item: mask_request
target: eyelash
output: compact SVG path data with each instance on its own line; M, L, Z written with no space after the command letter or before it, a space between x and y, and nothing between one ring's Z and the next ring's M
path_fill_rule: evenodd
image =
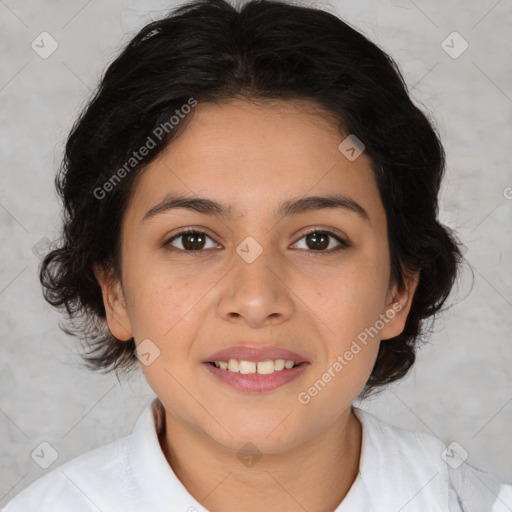
M314 233L325 234L335 239L340 245L334 249L324 250L309 250L307 251L315 255L330 254L336 253L351 247L350 243L331 231L323 229L315 228L301 235L294 245L307 236ZM204 235L212 240L214 239L205 232L195 229L186 229L174 235L163 244L165 247L169 246L173 250L180 252L189 254L193 256L199 255L205 252L207 249L197 250L198 251L193 250L189 251L177 248L170 245L173 241L187 234L197 234Z

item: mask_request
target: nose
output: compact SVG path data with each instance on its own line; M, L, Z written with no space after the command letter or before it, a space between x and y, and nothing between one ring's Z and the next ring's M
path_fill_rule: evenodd
M233 267L224 280L219 283L220 293L218 304L218 313L226 321L237 323L245 323L250 327L255 329L270 325L278 324L287 320L292 316L295 306L293 293L286 282L286 269L271 249L265 248L252 262L250 258L243 258L243 252L234 254Z

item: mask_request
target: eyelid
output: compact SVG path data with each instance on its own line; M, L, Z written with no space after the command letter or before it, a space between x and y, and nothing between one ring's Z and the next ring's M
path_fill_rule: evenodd
M342 235L336 232L332 228L328 228L317 226L310 226L300 233L297 239L292 245L293 246L300 242L305 237L313 233L324 233L338 242L338 246L327 250L302 250L315 255L332 254L350 248L352 244L345 235ZM197 255L208 252L213 248L194 251L186 251L175 247L169 244L181 236L191 233L197 233L205 235L216 244L223 245L216 241L216 237L212 236L206 228L200 227L188 227L182 229L165 240L163 244L164 247L171 246L171 250L192 255Z
M352 246L352 244L346 236L338 233L331 228L327 228L319 226L312 226L314 227L304 228L307 230L301 233L297 240L293 245L296 245L301 239L310 234L315 233L324 233L338 241L338 242L342 248L348 248ZM314 253L323 254L321 253L328 254L334 252L338 249L340 249L340 247L336 248L322 251L315 251L311 250L310 252Z
M214 235L206 228L202 227L190 226L191 227L179 228L173 235L166 235L164 243L165 244L172 240L177 238L182 235L190 233L202 233L206 235L210 238L215 241L218 239L222 240L222 238L216 235ZM215 243L220 243L219 241Z
M217 237L210 234L210 233L206 228L192 227L188 227L180 230L174 234L166 237L163 243L164 248L165 247L170 245L170 243L184 235L191 233L197 233L206 235L210 239L216 244L221 245L221 243L216 240ZM181 252L198 253L202 252L206 252L205 250L197 251L184 251L175 247L171 246L174 250Z

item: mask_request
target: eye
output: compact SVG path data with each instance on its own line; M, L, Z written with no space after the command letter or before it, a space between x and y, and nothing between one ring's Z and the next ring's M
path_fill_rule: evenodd
M293 245L297 246L301 239L305 241L306 247L298 248L314 252L326 253L330 254L351 247L348 242L329 230L313 229L302 236L299 241ZM188 229L178 233L165 242L163 246L171 246L178 251L191 253L194 252L200 253L207 249L215 248L216 244L211 237L202 231L192 229ZM338 246L333 248L331 246L332 239L338 242ZM207 240L211 241L213 245L207 246Z
M182 231L174 236L164 243L164 247L170 245L175 248L184 252L190 252L195 251L202 252L204 249L215 248L215 242L211 247L206 247L207 239L211 240L213 242L212 238L202 231L189 229ZM173 245L173 241L178 241L178 246Z
M314 229L304 234L299 241L304 239L306 246L304 249L314 252L318 252L331 253L346 249L351 246L349 243L331 231L318 229ZM338 246L327 250L326 249L331 246L331 239L338 241ZM300 242L297 242L293 245L296 245Z

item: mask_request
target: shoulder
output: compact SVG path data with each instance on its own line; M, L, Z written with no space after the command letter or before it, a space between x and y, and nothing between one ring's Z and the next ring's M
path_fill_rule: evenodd
M145 408L136 423L131 434L105 446L92 450L61 465L34 482L12 499L2 512L96 512L100 510L105 512L166 511L171 503L174 510L183 509L206 510L194 499L176 476L162 451L158 437L165 424L164 408L156 397Z
M446 447L442 441L433 435L418 431L408 429L387 423L379 419L372 414L362 409L354 408L354 412L361 423L363 427L364 440L368 444L381 447L381 453L389 460L391 457L401 465L405 464L408 466L415 461L421 461L425 464L437 466L442 459L442 454Z
M494 474L465 462L458 466L448 468L450 480L450 492L453 497L453 502L456 499L463 512L478 512L483 510L487 510L495 512L510 512L512 509L512 483L506 483L501 480Z
M400 427L384 422L368 412L354 407L354 412L363 426L363 441L360 465L360 476L367 489L371 486L376 496L386 496L391 485L395 496L400 495L402 500L413 498L418 510L431 510L432 503L438 503L442 510L458 512L474 512L486 510L512 510L512 485L502 482L492 473L477 468L467 463L467 453L457 442L447 445L433 435ZM425 506L421 505L421 500L425 500Z
M28 512L37 510L39 512L85 512L103 510L130 510L131 506L126 507L130 502L130 498L135 498L128 460L130 451L131 436L126 436L116 441L85 453L71 460L52 470L32 483L12 499L1 512ZM109 495L117 497L115 502L109 501L109 496L104 493L105 488L110 490ZM123 503L119 503L119 497L123 497Z

